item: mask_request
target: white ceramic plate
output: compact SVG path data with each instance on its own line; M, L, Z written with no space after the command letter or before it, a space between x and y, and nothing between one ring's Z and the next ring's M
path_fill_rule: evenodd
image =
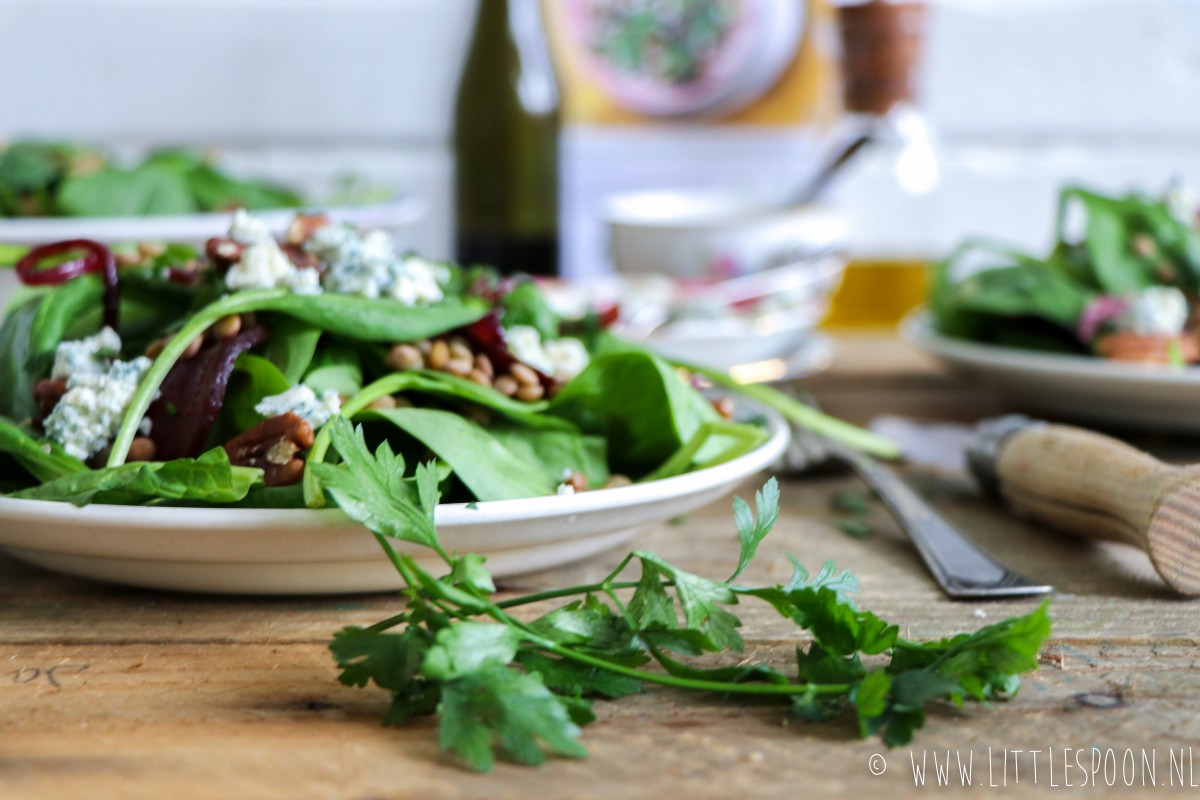
M65 503L0 498L0 549L20 559L59 572L103 581L159 589L238 594L325 594L395 590L403 584L373 536L338 510L259 510L94 506L78 508ZM474 510L463 504L443 504L436 509L436 522L444 547L451 552L474 552L486 556L492 574L501 577L530 572L584 559L630 540L642 527L681 515L726 496L749 477L773 463L786 448L789 436L785 422L768 414L769 440L753 451L721 465L661 481L577 494L480 503ZM396 541L397 550L415 555L427 567L438 572L442 563L423 548Z
M185 215L126 217L22 218L0 220L0 243L26 245L80 238L94 239L102 242L153 241L196 243L227 233L233 215L231 211ZM331 219L365 228L397 229L421 220L425 213L425 204L417 198L409 196L383 203L322 209ZM252 212L255 217L261 219L274 231L282 233L300 208Z
M1143 429L1200 434L1200 368L1173 369L1165 366L1122 363L1091 357L1054 354L977 343L938 335L928 315L919 312L907 318L900 328L905 339L935 356L959 373L992 387L1025 410L1053 415L1057 418Z

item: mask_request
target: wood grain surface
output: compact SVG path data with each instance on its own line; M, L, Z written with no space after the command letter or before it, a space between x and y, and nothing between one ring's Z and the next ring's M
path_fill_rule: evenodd
M1200 708L1200 629L1196 604L1167 593L1144 554L1131 546L1053 536L980 497L963 477L906 471L948 517L988 550L1027 576L1057 585L1051 608L1054 630L1037 671L1012 703L937 709L913 745L889 750L876 740L857 740L850 721L814 726L789 717L781 710L654 688L639 696L597 705L599 719L584 730L587 760L555 759L539 770L500 764L489 777L472 774L438 752L431 720L400 728L379 727L388 699L382 691L341 687L325 645L340 626L372 623L397 609L394 595L270 599L168 594L101 585L48 573L0 555L0 800L254 798L365 800L369 798L841 798L967 796L961 789L938 787L930 758L972 760L972 792L1015 796L1200 796ZM938 637L1031 609L1037 601L962 603L941 596L908 543L879 508L871 514L872 536L854 539L837 529L830 494L857 484L837 474L785 480L781 517L744 582L786 581L788 551L813 568L830 557L862 578L859 603L900 624L907 637ZM1004 406L958 385L890 338L843 339L839 366L807 384L830 409L859 420L880 411L969 418ZM635 542L697 573L728 575L738 552L727 500L679 523L648 529ZM786 665L798 643L791 626L763 608L742 604L747 659ZM624 550L573 566L511 580L501 590L515 592L598 579L619 560ZM1114 786L1079 788L1087 772L1063 767L1082 747L1087 765L1093 747L1118 759ZM1127 787L1118 764L1128 748L1140 761ZM1145 786L1141 757L1154 758L1156 787ZM925 786L916 785L912 762L926 762ZM876 754L887 762L883 774L874 776L868 767Z

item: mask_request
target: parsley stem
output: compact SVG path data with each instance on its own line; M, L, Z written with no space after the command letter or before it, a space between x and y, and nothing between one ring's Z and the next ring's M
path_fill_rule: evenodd
M497 602L496 606L503 609L512 608L544 601L613 589L637 588L638 582L634 581L626 581L612 582L606 581L598 583L569 587L561 589L551 590L525 595ZM663 582L663 586L671 586L674 582Z
M816 684L812 683L796 684L742 683L676 677L668 674L659 674L625 666L578 652L543 639L534 643L555 654L574 661L638 680L678 688L729 694L741 694L775 696L785 696L807 694L847 694L851 689L850 684Z
M545 638L525 624L511 617L495 604L489 602L483 612L497 621L521 631L526 641L563 658L641 681L679 688L728 694L740 694L785 696L807 694L847 694L851 689L850 684L756 684L683 678L644 671L576 651Z

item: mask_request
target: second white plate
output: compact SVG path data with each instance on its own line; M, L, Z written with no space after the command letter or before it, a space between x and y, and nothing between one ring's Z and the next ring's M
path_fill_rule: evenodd
M903 338L940 359L956 371L992 387L1025 410L1052 414L1057 418L1158 431L1170 431L1200 434L1200 368L1175 369L1158 365L1117 362L1093 357L1056 354L991 345L947 337L936 332L927 313L912 314L900 327Z

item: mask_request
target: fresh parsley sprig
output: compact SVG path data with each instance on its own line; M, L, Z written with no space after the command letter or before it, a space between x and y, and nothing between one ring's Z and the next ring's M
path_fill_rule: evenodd
M500 600L481 557L446 553L436 536L433 513L439 497L437 470L422 464L407 478L403 458L384 445L371 454L359 430L340 417L330 423L328 435L342 463L312 465L322 485L346 513L372 530L406 584L406 610L369 628L347 627L330 644L346 686L378 685L393 695L384 723L394 726L420 715L438 714L440 744L477 770L488 771L499 753L518 763L540 765L548 754L583 757L580 726L593 720L592 700L618 698L638 692L645 683L720 694L775 698L803 718L816 721L853 714L863 737L879 732L889 745L906 743L924 723L925 706L934 701L1001 700L1017 692L1020 673L1036 668L1038 649L1051 630L1045 604L1032 613L945 640L923 643L900 639L897 626L855 606L848 596L859 588L857 578L829 562L814 576L793 558L793 575L785 585L753 588L735 584L778 517L779 487L773 478L755 495L755 509L735 497L734 516L741 548L737 570L723 582L691 574L646 551L633 551L601 582ZM798 648L791 675L765 664L697 667L686 657L744 649L739 620L728 608L750 598L765 602L810 634L811 642ZM391 544L396 539L430 547L445 563L448 573L438 578ZM509 610L525 605L569 597L576 599L533 620L518 619ZM624 577L636 562L641 574L635 581Z

